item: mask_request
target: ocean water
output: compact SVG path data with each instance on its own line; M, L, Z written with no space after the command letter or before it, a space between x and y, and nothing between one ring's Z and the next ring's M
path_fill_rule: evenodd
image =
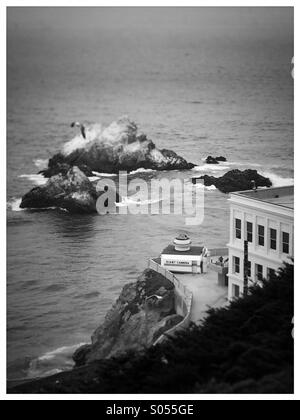
M253 168L270 177L274 185L287 185L293 182L293 80L290 74L293 54L293 15L291 9L153 9L51 9L8 9L7 104L7 340L8 379L29 378L52 373L72 367L71 354L80 344L88 342L93 331L99 325L124 284L135 280L147 265L148 258L159 254L178 232L187 232L196 244L219 247L226 245L228 238L228 197L213 188L205 190L205 219L200 227L186 227L182 216L77 216L55 209L37 212L21 211L18 207L22 195L34 186L45 182L37 173L49 158L74 136L69 122L76 120L107 125L122 115L128 115L161 148L171 149L199 166L191 172L137 173L147 180L163 176L169 178L180 177L186 179L196 174L222 174L231 169ZM229 161L221 165L204 165L203 160L209 154L226 156Z

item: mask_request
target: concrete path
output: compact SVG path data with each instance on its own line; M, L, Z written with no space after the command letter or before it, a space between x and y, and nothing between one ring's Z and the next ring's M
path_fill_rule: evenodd
M193 299L191 319L194 323L199 323L206 315L207 310L210 308L224 307L227 303L228 288L224 287L220 287L217 283L217 273L210 271L208 273L192 275L193 274L176 274L176 276L193 294Z

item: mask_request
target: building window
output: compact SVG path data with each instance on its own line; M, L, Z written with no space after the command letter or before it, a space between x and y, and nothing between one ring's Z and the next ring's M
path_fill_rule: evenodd
M288 254L289 254L289 233L285 232L282 232L282 252Z
M271 268L267 268L267 276L268 280L272 279L275 275L275 270Z
M260 225L258 225L258 243L260 246L264 246L264 233L265 229L264 226Z
M274 250L276 250L277 246L277 232L276 230L271 228L270 231L270 248Z
M240 272L240 258L238 257L233 257L233 263L234 273L239 274Z
M241 239L241 220L239 219L235 219L235 231L236 237L237 239Z
M233 297L235 298L239 298L240 296L240 287L237 285L233 285Z
M258 281L262 281L263 279L263 266L259 264L256 264L255 266L255 270L256 280Z
M251 222L247 222L247 241L251 243L253 242L253 224Z

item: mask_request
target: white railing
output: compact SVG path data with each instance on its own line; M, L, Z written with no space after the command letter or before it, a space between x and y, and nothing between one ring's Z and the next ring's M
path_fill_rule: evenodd
M191 318L191 313L193 296L191 291L187 287L181 283L175 275L161 266L159 263L152 259L149 262L148 267L153 270L162 275L170 281L172 282L175 288L175 294L177 301L178 312L184 317L182 321L171 328L162 334L153 344L154 345L160 344L167 338L173 336L180 330L186 329L189 326Z

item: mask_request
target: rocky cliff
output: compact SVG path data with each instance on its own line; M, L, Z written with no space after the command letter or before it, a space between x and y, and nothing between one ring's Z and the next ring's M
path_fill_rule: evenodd
M183 319L181 316L176 315L174 308L174 287L172 283L161 275L151 270L146 270L139 278L136 282L125 285L119 297L111 309L107 314L103 323L92 335L92 344L81 347L77 350L73 357L77 367L94 361L119 355L129 350L141 350L151 346L156 339L165 331L171 328ZM161 297L159 299L154 295Z

